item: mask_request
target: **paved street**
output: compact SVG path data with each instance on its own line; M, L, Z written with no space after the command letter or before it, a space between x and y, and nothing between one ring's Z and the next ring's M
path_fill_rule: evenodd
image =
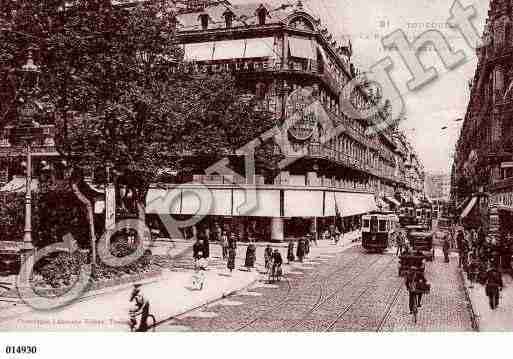
M403 279L397 276L398 259L390 253L384 255L364 253L359 245L337 254L321 250L317 257L302 264L294 264L287 269L286 278L279 283L269 284L260 282L241 292L161 324L156 330L163 331L405 331L472 331L470 312L455 260L446 265L439 256L426 266L426 275L432 286L431 294L424 298L418 322L415 326L409 313Z

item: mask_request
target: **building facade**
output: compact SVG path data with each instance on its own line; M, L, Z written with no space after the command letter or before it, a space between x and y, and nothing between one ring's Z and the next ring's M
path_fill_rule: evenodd
M161 184L148 195L148 209L151 214L189 215L193 213L208 215L218 221L229 220L249 237L254 229L268 229L264 237L274 240L303 235L310 230L320 232L341 217L340 226L354 228L360 215L372 210L397 208L402 202L421 197L424 189L424 173L421 162L404 135L392 126L376 134L368 134L370 123L389 119L390 114L385 110L379 112L370 121L350 118L343 112L344 88L359 72L351 62L353 51L350 41L337 42L318 18L299 1L294 6L273 2L233 5L226 1L193 1L182 7L178 19L178 40L183 48L185 61L176 70L207 73L226 72L233 73L241 86L252 96L256 96L275 116L279 134L273 137L277 148L288 161L273 180L256 175L254 182L233 183L234 179L221 173L194 175L194 184L182 184L178 201L165 200L166 184ZM351 93L349 100L359 108L366 108L381 95L372 86L361 86ZM210 191L213 206L209 209L204 208L186 193L189 189ZM249 192L256 192L257 205L247 209Z
M465 220L468 216L470 225L482 225L488 228L491 237L505 246L509 246L507 238L511 232L511 219L510 214L513 210L513 144L512 140L513 128L513 35L512 31L513 11L513 2L504 0L491 0L484 35L485 45L477 49L478 65L471 86L471 95L460 136L458 140L451 178L452 185L451 199L461 212L460 217Z

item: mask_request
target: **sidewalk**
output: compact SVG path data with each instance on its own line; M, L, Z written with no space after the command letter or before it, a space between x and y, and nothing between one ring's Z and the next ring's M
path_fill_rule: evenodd
M497 310L492 310L489 305L489 300L485 293L485 287L478 283L471 283L467 278L466 273L461 272L464 279L464 285L470 300L475 317L476 322L479 331L513 331L513 281L509 275L503 275L504 288L502 292Z
M257 247L257 256L256 269L250 272L243 268L245 256L246 246L239 246L237 251L236 268L230 276L221 257L221 250L219 245L212 244L211 249L211 259L203 290L199 291L191 289L191 281L192 271L188 269L180 270L165 270L161 277L142 285L142 293L150 300L150 312L156 317L157 323L204 305L247 287L256 281L263 279L263 275L258 272L263 270L264 264L263 253L264 247ZM127 331L128 310L131 305L128 301L131 291L131 286L126 286L107 292L98 292L73 304L58 310L48 312L36 311L25 305L5 305L0 312L0 330L33 331ZM344 242L336 246L330 241L320 241L318 246L311 246L310 259L314 259L322 254L331 253L338 253L354 245L350 240L344 239ZM279 246L286 263L286 248ZM291 266L285 265L284 270L285 275Z

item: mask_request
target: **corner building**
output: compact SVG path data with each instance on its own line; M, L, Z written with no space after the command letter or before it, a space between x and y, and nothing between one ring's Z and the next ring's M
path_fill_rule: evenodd
M196 174L192 184L182 184L173 203L165 199L165 184L153 189L148 194L148 213L155 215L170 212L174 215L207 215L206 226L212 228L214 222L227 224L244 238L250 237L276 241L299 237L312 230L320 233L336 222L346 233L359 227L359 216L375 209L397 209L405 202L422 196L424 175L422 165L405 137L393 127L372 136L367 133L369 121L349 118L342 110L343 87L359 73L351 61L353 50L350 41L336 41L318 18L300 1L293 5L284 5L280 2L271 2L234 5L227 1L190 1L178 11L178 40L183 48L185 61L176 71L227 72L234 73L240 86L274 114L281 136L274 136L275 146L289 161L273 179L266 178L257 172L254 183L235 183L232 176ZM366 108L379 96L379 91L364 85L352 93L350 101L360 108ZM210 192L212 201L210 208L201 208L197 196L191 196L187 189L194 189L197 193ZM373 120L379 122L389 119L388 111L381 111ZM256 206L249 197L256 193Z

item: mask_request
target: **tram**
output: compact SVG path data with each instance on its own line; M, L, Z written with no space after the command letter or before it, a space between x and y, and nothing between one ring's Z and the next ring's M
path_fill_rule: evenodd
M369 214L362 216L362 247L369 252L383 252L388 248L390 240L394 237L400 226L398 217L392 212L372 212Z

